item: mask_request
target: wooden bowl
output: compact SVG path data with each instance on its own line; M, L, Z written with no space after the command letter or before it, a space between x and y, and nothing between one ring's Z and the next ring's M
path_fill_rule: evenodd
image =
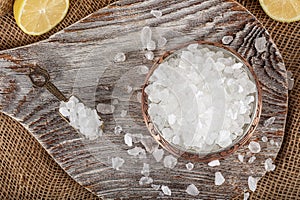
M150 70L146 78L144 86L142 92L142 111L145 123L150 133L157 142L165 149L174 155L195 162L207 162L218 159L222 159L236 151L242 146L246 144L251 137L257 126L259 122L262 106L262 97L260 84L257 78L251 65L242 57L236 52L234 50L219 43L215 43L204 41L199 41L184 45L171 51L164 53L155 63ZM222 50L230 54L238 60L244 64L244 68L248 70L248 74L252 74L252 79L256 84L257 91L255 97L255 106L252 113L251 122L244 130L244 133L236 139L233 142L229 147L221 148L216 151L211 152L207 153L203 153L187 150L177 145L172 144L165 139L152 121L148 113L148 97L145 90L149 83L149 79L153 73L158 67L162 63L166 60L170 58L174 53L183 49L189 45L195 43L200 45Z

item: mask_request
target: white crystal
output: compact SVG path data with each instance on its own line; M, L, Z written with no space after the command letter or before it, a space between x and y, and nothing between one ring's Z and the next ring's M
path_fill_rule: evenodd
M171 191L169 187L164 185L161 186L162 192L166 195L171 196Z
M140 185L148 185L152 183L153 183L153 179L150 177L142 177L139 182Z
M120 115L121 117L125 117L127 114L127 110L122 110Z
M252 163L256 160L256 156L251 156L248 161L248 163Z
M266 51L266 44L267 42L265 37L259 37L261 38L256 38L255 41L255 46L256 50L260 53Z
M114 62L124 62L126 59L126 55L125 54L121 52L122 53L117 53L114 58Z
M120 125L116 125L116 127L114 129L114 133L118 135L119 134L121 134L123 130L121 126Z
M187 187L186 192L190 195L195 196L199 195L200 192L199 191L197 188L194 184L191 184Z
M293 89L295 81L293 77L293 75L291 71L287 71L288 85L288 89L291 90Z
M225 179L221 173L222 172L215 172L215 185L222 185L225 181Z
M190 162L186 164L186 168L191 171L194 167L194 164Z
M251 176L249 176L248 179L248 185L249 189L253 192L256 190L257 186L258 179Z
M265 167L265 168L267 172L272 171L274 171L276 167L273 163L273 160L270 158L269 158L265 160L265 165L264 163Z
M241 162L245 161L244 160L244 156L240 154L238 154L238 160Z
M157 41L157 46L160 48L165 46L167 42L167 39L164 37L159 37Z
M154 53L152 51L148 51L145 53L145 57L149 60L153 60L154 58Z
M164 160L164 167L172 169L176 166L177 162L177 158L173 157L175 156L169 155L165 157Z
M154 150L152 154L156 161L156 162L160 162L162 159L164 154L164 150L162 149L157 148L155 149Z
M245 191L243 200L248 200L250 196L250 193L248 192L246 192Z
M231 43L233 41L233 37L231 36L224 36L222 39L222 43L226 45Z
M151 41L152 36L152 32L150 28L151 27L146 26L145 28L144 26L141 32L141 40L143 48L145 49L147 48L147 44Z
M156 45L154 41L152 40L150 40L147 44L147 50L152 51L154 51L156 49Z
M212 160L214 161L210 161L208 164L208 166L212 167L216 166L220 166L220 164L219 160Z
M97 111L103 114L112 114L114 112L115 108L115 106L109 104L99 103L97 106Z
M265 126L263 127L268 127L274 123L276 118L275 117L272 117L268 118L268 119L264 121L263 125Z
M272 145L276 144L275 143L275 142L272 138L270 141L271 146Z
M263 142L267 142L268 140L269 139L265 136L263 136L262 139Z
M59 112L65 117L66 117L70 116L70 114L69 110L65 107L61 107L60 109L59 107Z
M133 143L132 139L131 134L127 133L124 135L124 140L125 144L129 146L130 148L133 144Z
M155 190L159 190L160 189L160 185L152 184L151 183L151 187Z
M151 10L151 12L150 12L154 17L159 18L162 16L162 12L158 10Z
M145 163L143 163L143 170L142 168L141 174L142 174L147 177L148 175L149 177L150 172L150 168L149 164Z
M252 141L251 141L248 146L248 147L250 151L250 152L255 153L259 153L261 150L260 144L258 142Z
M139 147L135 147L132 149L127 150L127 153L132 156L135 156L142 155L146 152L145 151L143 148Z
M148 67L144 65L140 65L138 68L138 73L143 75L148 73L149 72L149 68Z
M113 169L119 170L121 166L125 163L124 159L123 159L119 157L113 157L112 160L112 168L115 168Z
M147 152L151 153L155 152L153 151L158 148L158 143L152 138L154 137L148 136L143 136L140 141L145 148Z
M127 86L126 89L127 93L131 93L133 89L131 86Z

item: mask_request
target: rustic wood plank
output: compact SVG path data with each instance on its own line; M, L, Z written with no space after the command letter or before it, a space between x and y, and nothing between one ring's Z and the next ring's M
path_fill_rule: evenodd
M231 0L151 0L147 1L133 0L124 0L102 9L77 23L54 35L45 41L25 47L0 52L0 99L2 111L15 118L27 128L67 173L79 183L98 195L107 198L150 199L156 197L165 198L159 196L159 192L148 186L140 186L138 182L141 177L142 162L151 163L151 176L156 184L167 185L172 189L172 199L194 199L185 192L187 185L194 183L200 190L199 198L206 199L218 198L227 199L237 195L247 188L247 179L249 175L261 177L265 174L263 162L267 158L275 158L282 142L287 111L287 77L282 58L266 30L246 9ZM257 159L253 164L239 163L237 153L246 154L245 158L246 162L250 156L246 146L221 162L221 166L212 168L205 163L196 163L193 171L186 170L185 165L187 161L180 159L174 170L165 169L161 163L156 163L149 154L147 160L140 160L129 156L126 152L128 148L123 141L123 136L114 135L113 130L116 124L120 124L126 132L145 135L149 134L143 121L140 104L135 96L140 92L146 75L137 73L139 65L145 65L150 68L153 63L145 59L140 40L140 30L147 25L153 29L155 41L160 34L168 39L167 46L154 51L156 59L167 50L195 40L203 40L220 43L223 36L230 35L235 38L229 46L242 55L253 67L262 86L263 94L263 109L259 127L251 139L259 141L263 135L277 142L278 146L260 142L263 151L256 155ZM89 141L73 129L58 113L59 101L44 88L34 88L28 77L29 69L24 65L36 63L49 71L52 82L67 96L74 94L82 99L86 105L95 108L98 103L111 103L115 98L119 101L113 114L102 116L106 124L104 136L94 141ZM122 157L127 161L120 172L111 168L110 158L114 156ZM267 52L258 53L254 47L255 39L263 36L267 38ZM213 173L220 170L227 181L221 186L215 186ZM123 63L113 63L113 57L119 52L126 52L127 60ZM271 127L263 127L263 121L272 116L277 118ZM150 14L151 9L161 10L164 15L158 19ZM120 117L121 110L128 110L126 118ZM130 94L125 91L128 84L134 89Z

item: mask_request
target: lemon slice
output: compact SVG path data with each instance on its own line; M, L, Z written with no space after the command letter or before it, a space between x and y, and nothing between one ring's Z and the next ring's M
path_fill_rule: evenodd
M263 9L266 13L269 16L273 19L278 21L285 22L293 22L299 20L300 20L300 0L260 0L260 3Z
M32 35L41 35L47 32L56 26L66 15L68 11L69 5L69 0L16 0L14 4L14 17L18 26L26 33Z

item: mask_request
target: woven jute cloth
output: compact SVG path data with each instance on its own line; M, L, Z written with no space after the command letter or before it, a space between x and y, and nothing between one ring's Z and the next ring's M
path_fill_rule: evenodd
M62 170L59 166L47 153L31 134L17 122L4 114L0 114L0 199L99 199L77 183ZM243 5L261 21L272 36L283 56L287 69L291 71L295 80L295 84L293 89L289 94L289 109L284 140L283 144L275 162L277 167L275 171L267 174L260 180L256 191L251 195L251 199L272 199L276 200L281 199L300 199L300 99L300 22L297 22L288 24L276 22L269 18L263 11L257 1L253 0L237 0ZM0 17L0 49L6 49L21 46L42 40L47 38L54 33L90 14L108 4L114 0L71 0L70 10L63 22L47 34L40 36L29 36L23 33L16 25L13 18L12 12L4 16Z

